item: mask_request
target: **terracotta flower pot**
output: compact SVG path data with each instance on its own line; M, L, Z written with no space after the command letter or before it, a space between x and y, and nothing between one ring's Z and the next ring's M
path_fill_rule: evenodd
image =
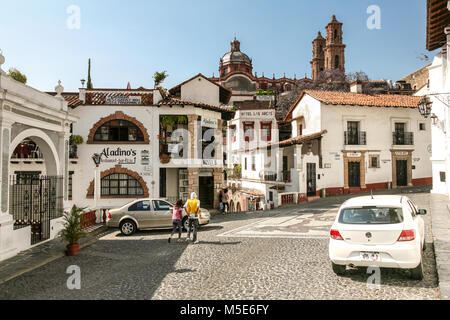
M79 244L77 243L73 244L71 244L67 245L67 255L71 256L78 255L79 251Z

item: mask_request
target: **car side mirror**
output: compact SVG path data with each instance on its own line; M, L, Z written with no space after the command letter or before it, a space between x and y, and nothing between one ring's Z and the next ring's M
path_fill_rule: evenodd
M427 213L428 212L424 209L419 209L419 213L418 211L419 215L426 215Z

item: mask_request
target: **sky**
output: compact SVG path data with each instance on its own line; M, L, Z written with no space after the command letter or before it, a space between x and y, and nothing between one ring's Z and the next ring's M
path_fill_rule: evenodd
M153 88L153 75L155 71L166 71L169 75L163 85L170 88L199 73L209 76L218 75L219 60L230 48L230 43L234 36L241 42L241 51L253 59L253 71L259 75L282 77L284 73L289 77L311 76L312 41L320 30L325 36L325 28L334 13L343 25L343 39L346 46L346 72L364 71L373 79L387 79L398 80L428 63L420 58L424 53L431 58L435 53L426 51L426 0L225 0L158 0L0 0L0 47L6 60L3 71L13 67L26 74L29 85L43 91L53 91L59 79L67 92L77 91L81 86L80 79L87 79L88 59L92 58L91 75L94 88L126 88L128 81L133 89L139 87ZM374 12L367 13L368 7L373 5L380 7L380 29L368 29L367 22Z

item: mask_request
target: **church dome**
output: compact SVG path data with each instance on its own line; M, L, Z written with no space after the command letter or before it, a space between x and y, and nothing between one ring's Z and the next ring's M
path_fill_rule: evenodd
M230 43L231 47L231 51L227 53L220 59L219 72L221 77L224 77L233 72L239 72L248 74L252 75L252 60L244 53L240 51L240 42L236 38Z
M246 63L251 64L251 60L246 54L239 51L235 51L233 52L229 52L225 54L222 58L222 62L225 64L237 62L235 63L242 63L242 62Z

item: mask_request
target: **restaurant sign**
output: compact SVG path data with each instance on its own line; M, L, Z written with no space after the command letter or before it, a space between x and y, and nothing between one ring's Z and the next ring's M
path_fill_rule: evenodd
M201 122L201 126L204 127L213 128L217 128L218 126L218 121L217 119L203 118L202 116Z
M122 96L118 95L116 96L107 96L106 99L106 104L111 105L138 105L142 104L141 96Z
M123 149L119 147L117 148L104 148L100 154L101 154L101 162L104 163L129 164L136 164L136 161L137 151L133 149Z

